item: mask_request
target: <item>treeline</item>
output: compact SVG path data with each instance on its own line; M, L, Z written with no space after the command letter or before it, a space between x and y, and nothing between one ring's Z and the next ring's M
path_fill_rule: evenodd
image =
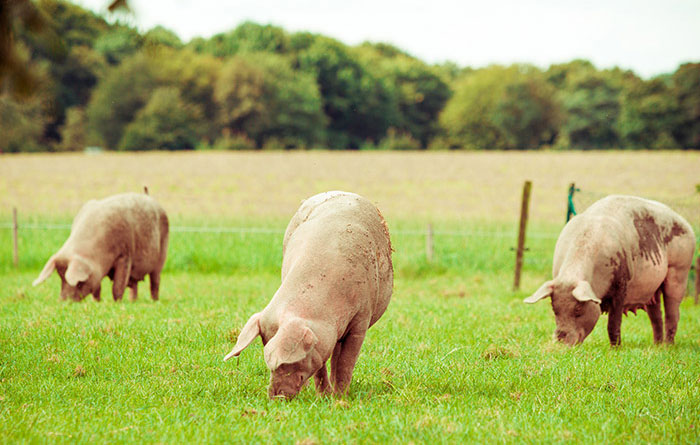
M530 65L492 66L481 69L462 68L453 64L429 65L391 45L367 43L352 47L325 36L305 32L289 33L278 27L247 22L229 32L184 43L172 32L159 26L143 34L123 24L108 24L101 16L60 0L40 0L37 4L48 25L37 31L15 24L15 45L39 85L29 98L14 94L11 79L4 80L0 97L0 150L5 152L82 150L89 145L114 150L248 149L289 148L374 149L605 149L609 148L700 149L700 62L681 65L674 73L646 80L619 68L600 70L584 59L550 66L546 71Z

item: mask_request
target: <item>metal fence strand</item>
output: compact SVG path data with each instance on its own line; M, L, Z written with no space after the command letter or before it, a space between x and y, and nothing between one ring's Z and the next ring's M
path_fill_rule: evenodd
M284 234L285 230L281 229L258 227L217 227L195 226L170 226L170 232L195 233L237 233ZM434 230L434 235L461 237L502 238L511 238L515 239L517 235L514 228L513 232L507 231L499 231L443 230ZM65 224L25 223L27 224L20 224L19 229L40 230L70 230L71 224ZM390 230L390 234L402 235L425 236L425 230L419 230L407 229L405 230ZM535 233L528 232L528 238L556 239L559 233L534 232ZM0 223L0 228L5 229L12 229L12 223Z

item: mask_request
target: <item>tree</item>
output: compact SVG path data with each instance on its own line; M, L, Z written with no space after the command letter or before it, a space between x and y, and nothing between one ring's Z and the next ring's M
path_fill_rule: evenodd
M51 115L51 109L53 100L48 67L30 60L29 54L24 45L20 44L15 47L15 57L26 65L27 72L31 72L36 85L32 90L17 95L17 91L10 90L6 92L0 91L0 152L45 151L50 148L44 135L45 129Z
M56 147L61 151L80 151L86 148L88 139L87 132L87 120L84 109L77 107L67 109L65 123L61 129L61 143Z
M314 76L319 86L323 103L323 110L329 121L327 132L327 139L331 148L356 148L368 139L376 141L383 137L392 123L393 109L392 94L384 82L366 70L345 45L331 38L303 33L298 36L292 36L292 46L295 50L295 65L301 70Z
M509 67L493 66L476 71L466 76L455 85L455 92L440 116L440 122L452 144L470 149L531 149L552 141L556 133L561 117L560 108L554 97L553 88L547 84L541 72L534 67L513 65Z
M124 129L134 118L138 112L150 99L151 93L155 88L168 86L176 88L182 101L199 109L198 119L195 124L198 136L211 138L218 133L219 128L216 121L218 106L213 97L214 87L222 63L211 56L196 54L186 49L178 50L163 45L145 49L124 60L119 66L110 69L94 90L93 95L87 109L91 129L104 141L108 148L117 148L124 134Z
M476 71L450 63L430 66L393 45L369 42L353 48L331 38L307 32L289 33L277 26L245 22L229 32L183 44L174 32L158 26L144 33L120 23L107 23L103 18L64 0L0 0L0 88L6 121L0 124L5 149L21 149L23 137L29 149L73 149L85 145L85 137L113 149L145 139L145 128L162 126L163 102L198 110L188 115L194 120L189 128L206 146L223 139L217 146L246 147L253 138L257 147L326 145L332 148L393 147L436 146L521 149L553 144L562 148L607 148L625 146L640 148L700 147L700 63L684 64L672 75L646 81L618 68L599 71L585 59L551 66L544 74L529 66L494 67ZM177 90L177 95L160 93L156 103L152 91L162 88ZM126 0L114 0L109 10L126 6ZM30 123L21 113L37 120ZM124 138L129 126L129 143Z
M146 32L143 38L145 45L162 45L178 49L183 47L183 44L179 37L172 31L162 26L159 25Z
M117 26L102 34L95 42L94 49L102 55L109 64L114 65L118 65L126 58L136 53L143 45L143 38L135 29L122 25Z
M55 36L59 39L61 44L69 48L76 46L92 47L99 36L109 30L110 26L103 18L94 13L72 3L61 0L40 0L38 4L40 11L47 19L47 27L51 30L51 35Z
M281 28L271 25L262 25L248 21L243 23L230 32L217 34L208 39L196 38L190 42L189 46L198 52L210 54L219 57L229 57L239 53L262 52L284 54L290 50L290 39L287 33Z
M672 93L678 104L679 110L679 121L676 127L673 131L674 136L680 145L684 148L700 149L700 63L688 63L680 66L672 76Z
M274 137L311 145L319 141L321 131L325 123L325 119L321 111L321 101L317 85L311 75L294 71L288 59L272 54L258 53L237 55L229 60L222 69L214 94L220 108L220 124L232 133L243 133L254 139L258 146L262 146L266 139Z
M201 126L204 130L204 136L211 141L220 133L220 127L217 121L218 111L218 105L214 97L214 90L222 65L222 61L208 54L198 54L187 48L177 50L167 47L161 47L156 50L149 51L149 59L152 63L154 75L159 85L167 85L177 87L183 100L187 103L198 105L202 113Z
M108 148L117 149L125 128L132 120L136 114L148 101L152 90L158 86L158 81L154 72L152 60L143 53L139 53L127 59L120 65L110 70L94 90L86 111L90 129Z
M91 93L100 78L106 72L106 65L104 59L93 50L85 46L74 46L70 50L63 64L55 69L55 73L58 77L59 89L58 96L65 107L71 107L77 105L83 106L88 102Z
M566 64L551 66L546 73L547 78L559 90L558 97L564 107L565 119L561 129L559 145L568 147L585 149L617 147L621 142L618 132L618 120L620 112L620 96L623 84L636 78L632 73L617 69L598 71L589 61L576 60Z
M36 5L39 13L44 18L40 33L19 26L16 34L20 45L28 47L34 66L45 66L49 74L44 78L41 87L52 97L47 98L45 127L42 138L47 147L55 145L60 139L59 129L64 122L66 109L73 106L85 104L101 70L104 65L102 58L91 49L94 39L109 28L106 22L94 14L90 13L75 5L63 1L51 0L39 0Z
M625 84L621 96L621 109L618 124L618 131L624 147L648 149L653 148L666 149L679 147L672 136L673 130L677 127L679 111L678 104L670 90L667 79L656 78L648 81L640 79L635 79Z
M202 135L196 124L201 120L201 110L196 106L183 101L177 88L171 87L160 87L154 91L145 107L138 112L135 118L126 128L119 146L120 150L189 150L194 148Z
M15 42L15 35L19 27L31 32L38 33L44 29L46 21L44 16L33 2L29 0L18 0L14 1L0 0L0 91L9 92L16 96L29 97L36 87L37 81L28 68L26 62L18 52Z
M0 95L0 135L0 153L5 152L42 151L42 146L40 142L43 132L45 119L42 110L40 101L35 98L29 99L14 99L6 95Z
M70 48L66 57L49 65L51 73L50 91L53 96L52 105L44 133L48 140L58 144L61 138L59 131L66 118L66 110L72 107L85 107L96 84L105 71L106 65L103 58L88 46L76 46Z
M371 44L365 43L356 50L366 69L387 85L386 89L392 91L395 104L386 104L385 108L395 107L395 116L391 117L389 124L400 131L407 132L420 141L421 146L425 147L430 139L434 136L437 130L437 117L451 94L449 87L436 70L417 59L387 44Z

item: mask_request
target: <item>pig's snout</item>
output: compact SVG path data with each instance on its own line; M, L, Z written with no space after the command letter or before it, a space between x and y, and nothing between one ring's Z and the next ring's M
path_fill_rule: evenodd
M291 400L300 392L305 383L303 377L300 375L291 376L291 375L279 380L273 379L271 382L268 392L270 399L282 399Z
M72 300L70 301L78 302L82 300L82 298L80 294L77 289L73 288L74 289L66 289L61 292L61 299L64 300Z
M581 336L574 332L569 332L562 330L557 329L555 332L555 338L560 342L573 346L581 342L582 341Z
M278 399L292 400L299 392L301 388L297 388L280 386L278 387L270 387L269 392L269 398L273 400Z

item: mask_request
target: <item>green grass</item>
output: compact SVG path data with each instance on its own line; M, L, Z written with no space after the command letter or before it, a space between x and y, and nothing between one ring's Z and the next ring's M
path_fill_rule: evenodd
M393 256L394 267L400 275L415 277L428 273L434 274L474 272L512 268L514 261L514 247L517 243L516 226L503 224L471 223L464 224L446 223L434 225L434 261L429 264L426 260L426 227L401 222L389 227L395 252ZM233 222L223 222L209 225L208 228L237 228L250 229L263 228L265 232L224 233L178 231L177 227L205 227L200 224L185 222L173 222L165 272L177 271L232 274L236 273L279 272L282 256L282 240L286 224L256 224ZM70 232L70 228L46 229L25 228L19 230L18 243L21 269L41 269L47 260L66 240ZM547 271L551 264L550 257L560 226L539 225L531 229L527 242L528 252L525 256L525 265ZM12 230L0 228L0 259L0 272L10 273L16 270L12 264ZM63 220L51 222L55 225L70 226L70 221Z
M278 286L283 225L278 233L230 234L173 233L159 302L153 303L143 282L139 301L113 303L108 279L103 284L103 302L68 303L60 301L58 276L35 288L30 286L45 261L65 240L68 230L20 231L20 268L12 267L10 230L0 230L0 442L272 442L295 443L359 442L603 442L697 442L700 425L700 306L684 300L676 346L654 346L648 318L642 313L622 319L622 346L613 350L608 346L605 315L583 345L569 349L552 342L554 321L549 304L526 305L520 302L548 276L554 237L530 237L521 292L512 292L514 227L475 224L436 226L434 263L425 262L424 236L409 232L423 227L392 225L396 275L394 295L385 316L368 332L349 392L344 398L318 397L309 386L292 402L269 401L266 392L269 377L259 343L243 352L238 362L223 362L245 320L267 303ZM483 237L440 233L456 231L513 231L513 236ZM558 227L539 225L530 232L557 235Z

